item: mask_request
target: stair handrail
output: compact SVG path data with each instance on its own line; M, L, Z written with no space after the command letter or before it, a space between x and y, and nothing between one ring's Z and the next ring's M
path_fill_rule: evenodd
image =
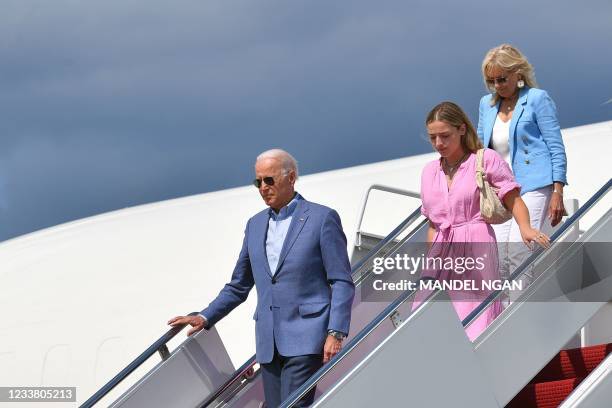
M414 290L405 290L389 305L381 312L365 327L342 348L329 362L324 365L309 378L310 379L297 389L281 404L279 408L287 408L291 407L298 402L330 371L382 323L393 315L400 306L411 296L418 291ZM423 302L436 295L440 290L433 290ZM419 278L414 286L419 287L421 281L426 280L430 280L433 278Z
M171 328L143 352L131 362L121 371L80 406L80 408L89 408L93 406L103 398L130 374L139 367L156 352L159 353L163 361L169 358L170 354L166 344L178 334L187 324L183 324ZM187 316L193 316L198 314L198 312L192 312Z
M361 239L362 233L361 228L370 193L373 190L377 190L394 194L408 196L406 197L416 198L420 199L420 194L416 192L411 191L389 186L384 185L380 184L372 184L368 189L365 196L360 213L358 221L356 234L355 245L357 247L361 247Z
M550 242L553 243L559 239L570 227L598 202L599 202L612 186L612 178L610 178L598 191L591 196L587 202L583 205L556 230L550 237ZM494 291L462 321L463 326L466 327L482 314L498 296L502 295L503 289ZM526 260L519 265L515 271L508 277L507 281L513 281L523 273L540 255L544 253L545 249L538 246Z
M253 376L255 373L253 368L256 363L255 359L255 355L254 355L246 361L241 367L237 369L227 381L219 387L201 403L198 406L198 408L206 407L218 398L225 392L237 381L242 378L247 378Z

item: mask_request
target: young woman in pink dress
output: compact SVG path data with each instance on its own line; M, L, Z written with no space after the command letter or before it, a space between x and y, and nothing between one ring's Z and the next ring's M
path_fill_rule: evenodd
M480 213L480 192L476 184L476 152L483 147L471 122L459 106L451 102L442 102L431 110L426 119L427 132L433 148L440 154L440 158L427 164L422 172L421 185L422 213L430 221L427 239L430 244L427 260L438 257L455 260L455 266L451 267L423 269L422 276L444 281L459 280L464 282L461 289L448 291L459 318L464 319L493 291L482 287L481 281L499 281L498 253L493 228L484 221ZM508 165L494 150L484 149L483 166L487 179L506 208L510 210L520 229L522 239L527 246L536 243L545 247L549 245L549 237L530 226L529 211L520 197L520 185L516 183ZM466 329L468 337L473 340L501 313L502 307L498 300ZM422 300L417 296L415 307ZM460 257L463 267L458 268ZM466 268L471 257L470 268ZM468 287L465 282L470 282Z

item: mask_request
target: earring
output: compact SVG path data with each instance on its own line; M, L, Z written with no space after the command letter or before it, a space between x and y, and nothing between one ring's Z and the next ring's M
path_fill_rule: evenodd
M521 79L517 81L517 87L519 88L523 88L525 85L525 83L523 79Z

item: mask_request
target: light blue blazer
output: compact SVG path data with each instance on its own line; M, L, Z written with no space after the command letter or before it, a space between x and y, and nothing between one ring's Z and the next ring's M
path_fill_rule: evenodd
M510 124L509 144L511 159L511 166L517 181L521 186L521 194L539 189L555 182L567 183L566 173L567 161L559 124L557 119L556 106L545 90L525 87L520 92ZM500 102L495 105L490 106L491 94L482 97L480 101L478 126L477 133L485 147L489 147L492 135L493 126L499 110Z
M348 334L354 290L347 250L347 242L337 212L327 207L313 203L299 197L281 252L275 275L270 269L266 254L266 238L270 214L268 208L253 216L247 223L243 244L231 280L201 314L213 325L246 299L252 287L256 286L258 300L254 318L256 322L256 360L260 363L270 363L274 357L274 344L282 356L293 356L322 353L328 330L335 330Z

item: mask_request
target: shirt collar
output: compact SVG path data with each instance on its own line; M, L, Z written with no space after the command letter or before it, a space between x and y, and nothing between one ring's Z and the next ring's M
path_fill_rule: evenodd
M268 210L271 218L276 221L280 221L292 216L298 203L298 200L302 198L297 192L293 198L286 206L282 207L278 213L277 213L271 208Z

